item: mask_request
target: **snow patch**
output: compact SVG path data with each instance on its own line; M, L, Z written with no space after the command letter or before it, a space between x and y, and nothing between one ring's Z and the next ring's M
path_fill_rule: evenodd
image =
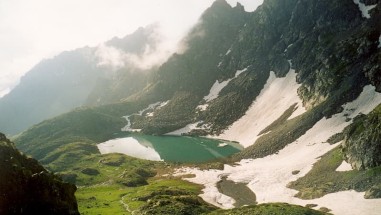
M218 80L216 81L210 90L209 94L203 98L206 102L209 102L217 98L221 90L228 85L228 83L239 76L239 75L247 70L247 68L246 68L242 70L237 70L235 76L232 78L227 80L220 83L219 84Z
M292 45L293 47L293 43L289 44L291 45L288 45L284 51L285 54Z
M209 104L202 104L204 105L199 105L195 108L198 109L201 111L204 111L208 108Z
M335 170L339 172L349 171L353 170L351 165L345 161L343 161L341 165Z
M358 5L359 9L361 12L363 17L368 19L372 17L370 16L369 11L373 9L377 6L377 4L371 5L368 5L370 6L363 4L365 3L360 2L360 0L353 0L354 3Z
M197 128L197 125L201 122L197 122L195 123L189 124L182 128L168 133L164 135L177 135L175 136L186 134L193 130Z
M233 141L237 141L245 147L252 145L259 137L259 133L278 118L293 104L297 103L297 108L290 118L293 118L305 112L302 102L297 93L297 89L301 86L296 81L296 75L295 70L291 69L285 78L276 78L275 73L271 72L266 84L256 99L245 114L245 115L235 122L226 130L216 138Z
M229 145L226 143L221 143L217 145L219 146L217 147L224 147Z
M248 183L248 186L256 195L258 203L279 202L285 202L304 206L307 204L317 204L321 207L326 207L332 210L333 214L341 215L342 214L360 214L377 215L381 209L381 199L373 200L363 199L364 193L358 193L354 191L347 191L329 194L318 199L308 200L302 200L294 197L297 191L292 189L287 188L287 184L304 176L312 169L313 164L317 162L321 156L325 154L340 144L331 145L326 142L329 137L340 132L352 122L347 122L347 114L352 119L360 113L366 114L373 110L377 105L381 103L381 94L376 92L374 86L366 86L361 94L355 101L348 103L343 107L345 111L334 115L330 119L323 118L318 122L308 131L294 142L290 144L276 154L270 155L266 157L257 159L244 159L237 163L233 166L225 165L223 170L203 170L191 168L183 168L176 171L175 175L194 174L195 178L187 178L186 180L199 184L204 185L203 194L199 195L206 201L221 208L233 208L227 203L222 203L217 201L221 194L216 187L217 182L220 181L222 176L227 176L227 179L235 182ZM301 171L297 176L291 173L295 170ZM272 81L276 80L273 76Z
M148 107L142 110L141 109L138 113L130 114L132 115L123 116L123 118L125 118L127 122L127 125L120 130L124 131L135 132L139 132L142 130L140 129L132 129L131 126L131 122L130 117L134 115L138 115L141 116L147 111L152 111L146 114L150 117L154 116L154 111L159 109L163 107L168 104L169 101L165 101L167 102L158 102L148 105Z
M381 34L379 38L379 43L378 48L381 48Z
M231 49L230 49L226 52L225 56L230 54L231 53Z

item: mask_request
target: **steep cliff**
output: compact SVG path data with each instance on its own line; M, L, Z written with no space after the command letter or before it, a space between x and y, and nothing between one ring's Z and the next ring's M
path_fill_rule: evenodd
M367 115L362 115L356 118L353 124L347 128L344 132L344 140L342 146L342 150L344 154L346 160L351 164L353 168L361 170L362 169L366 169L374 167L381 165L381 104L373 111Z
M64 182L59 178L46 170L35 160L22 155L6 137L0 133L0 167L1 171L0 178L0 214L79 214L76 199L73 193L77 190L75 186Z

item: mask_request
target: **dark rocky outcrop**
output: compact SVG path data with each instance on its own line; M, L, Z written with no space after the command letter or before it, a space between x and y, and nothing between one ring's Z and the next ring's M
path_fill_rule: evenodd
M377 185L379 186L374 186L370 188L370 189L365 192L364 197L366 199L370 199L381 198L381 185Z
M373 111L367 115L361 115L355 118L353 124L344 130L345 137L344 141L342 145L342 150L344 154L346 160L351 164L353 168L358 169L366 169L374 167L381 165L381 104Z
M76 199L74 195L76 188L73 184L63 183L61 179L44 169L35 159L29 158L21 154L8 139L4 135L0 133L0 214L75 214L79 214Z

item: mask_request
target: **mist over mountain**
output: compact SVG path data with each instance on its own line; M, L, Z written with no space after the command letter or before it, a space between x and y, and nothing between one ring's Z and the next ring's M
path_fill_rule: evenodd
M144 87L147 73L165 59L170 54L168 49L163 50L161 38L158 25L152 25L145 28L140 28L133 33L122 38L114 38L97 47L86 47L64 52L51 59L43 60L24 76L18 85L7 95L0 99L0 130L9 134L17 134L30 126L43 120L66 112L74 108L86 105L95 105L116 102L136 92ZM139 62L145 66L138 67Z

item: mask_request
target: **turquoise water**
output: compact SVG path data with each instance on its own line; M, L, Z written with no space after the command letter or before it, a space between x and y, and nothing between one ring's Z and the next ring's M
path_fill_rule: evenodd
M190 163L197 163L209 161L229 156L242 150L242 148L239 144L226 141L198 137L176 136L156 136L136 134L130 134L123 137L112 140L98 145L98 147L102 154L107 153L119 152L134 157L150 160L161 160L173 162Z

